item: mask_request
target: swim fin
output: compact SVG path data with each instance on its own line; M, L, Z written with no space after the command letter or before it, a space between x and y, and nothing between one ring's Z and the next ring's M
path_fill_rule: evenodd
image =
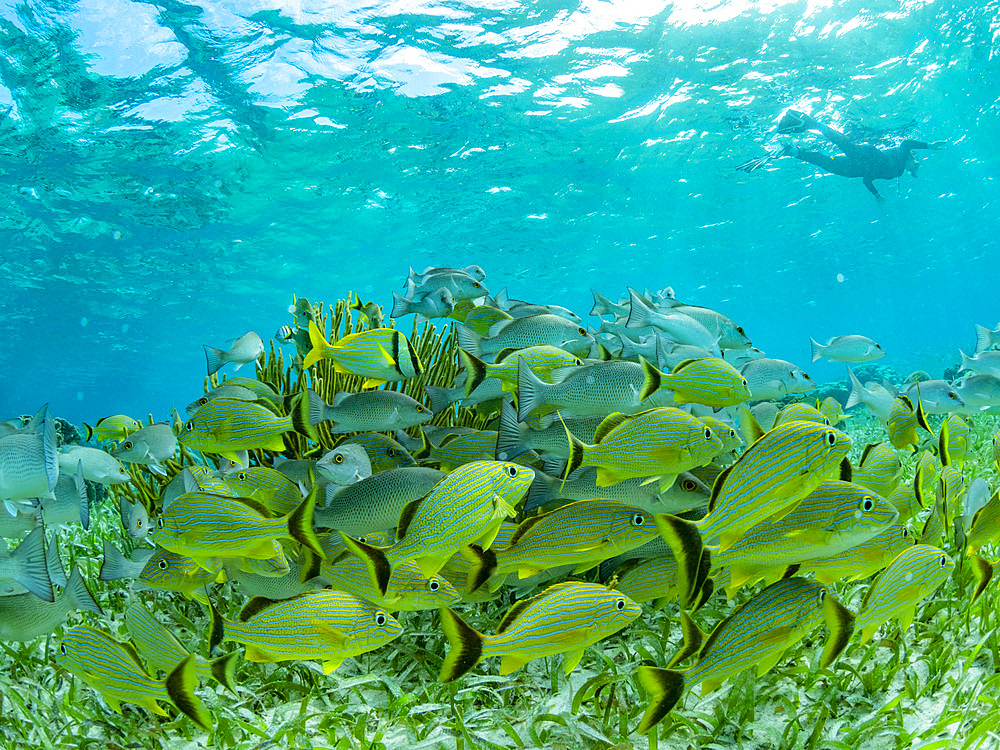
M769 153L766 155L752 159L742 163L735 167L735 170L749 173L762 166L774 158L775 154Z

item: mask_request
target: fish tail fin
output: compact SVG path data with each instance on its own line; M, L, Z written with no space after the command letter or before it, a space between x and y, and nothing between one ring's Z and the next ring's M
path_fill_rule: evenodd
M95 431L93 427L86 423L83 423L82 425L84 429L84 443L88 442L95 436Z
M976 585L972 599L973 604L983 592L993 576L994 569L992 564L977 554L974 554L971 559L974 574L976 579Z
M476 356L481 358L483 353L482 348L482 343L483 337L467 326L463 325L456 325L459 347Z
M221 644L225 637L225 629L224 625L225 621L218 612L210 598L207 599L210 618L209 641L209 652L214 653Z
M62 587L66 587L68 583L67 576L60 557L58 545L58 536L53 534L47 549L46 556L46 561L49 577L53 584Z
M993 344L993 336L994 332L976 323L976 333L977 337L976 352L977 354L989 349Z
M824 356L823 353L824 346L820 344L810 337L811 351L812 358L811 361L814 362Z
M629 288L630 298L630 313L626 323L626 328L642 328L650 325L652 309L647 304L635 290Z
M479 358L460 347L458 350L459 359L466 372L465 389L465 397L468 398L471 393L483 382L486 376L486 367L484 362Z
M545 505L558 499L557 495L554 490L555 482L541 472L536 471L535 476L530 485L524 501L524 511L529 512Z
M327 405L321 396L311 389L307 389L305 402L303 405L307 420L310 425L314 426L328 419L327 412Z
M938 440L938 449L939 459L943 467L951 464L951 459L948 445L950 436L950 431L948 425L947 416L941 423Z
M15 572L13 579L34 595L48 602L54 602L54 593L48 570L44 531L43 527L39 526L30 532L11 554L11 559Z
M820 663L821 668L827 668L844 649L849 641L854 629L855 616L834 598L831 594L827 593L823 603L824 617L829 631L829 635L823 650Z
M127 561L124 555L109 539L105 538L103 546L103 559L99 574L99 580L105 581L120 580L129 576L129 572L127 566Z
M585 457L585 445L571 433L562 418L562 415L557 413L565 431L569 447L569 454L564 472L562 478L564 483L574 471L582 465Z
M48 483L48 493L53 493L59 477L58 454L58 444L56 432L55 419L48 413L48 406L46 403L40 411L44 412L41 428L43 461Z
M602 316L613 312L611 301L592 288L590 289L594 299L594 304L590 314L594 316Z
M697 592L697 585L700 575L702 554L704 550L703 541L698 527L693 523L669 514L657 514L655 518L661 536L670 548L677 562L677 581L680 605L685 609L689 607Z
M862 395L864 392L864 388L862 384L855 375L850 367L851 366L847 366L847 370L851 384L851 388L849 396L845 405L845 409L849 409L858 404L862 403Z
M410 313L410 302L412 297L408 298L393 291L393 306L390 314L390 318L395 318L404 316ZM408 294L411 291L408 286Z
M526 427L517 420L517 412L508 400L502 398L498 424L498 433L495 456L499 460L510 461L531 449L525 442Z
M481 586L487 582L497 569L497 562L495 553L490 549L483 549L477 545L471 545L463 551L463 555L468 557L473 562L468 573L467 588L469 594L475 593Z
M316 444L320 442L319 434L310 418L310 412L312 405L310 396L313 392L308 388L305 393L295 395L288 409L292 422L292 429ZM323 400L317 396L321 402Z
M77 609L90 611L99 614L104 614L102 609L96 601L86 585L78 567L74 566L71 571L66 587L63 592L72 606Z
M483 635L469 626L450 608L442 607L440 611L442 629L449 643L450 648L444 660L438 680L443 683L450 682L460 677L477 664L482 657L484 641Z
M642 368L643 376L643 383L639 395L639 401L647 399L661 387L662 383L663 373L640 355L639 362Z
M209 376L216 373L225 363L223 356L226 352L223 350L204 345L203 346L205 353L207 365L207 373Z
M197 685L197 680L194 656L189 654L170 672L165 681L165 688L173 705L203 729L210 732L212 728L212 717L200 699L195 695L194 690Z
M683 641L681 646L671 659L667 666L668 668L672 668L689 657L700 652L705 638L704 634L694 621L690 617L684 609L680 610Z
M452 395L452 390L448 388L437 386L425 386L425 392L428 398L431 411L436 414L449 408L456 402Z
M383 551L377 548L367 545L348 536L342 532L338 532L348 549L356 555L361 558L369 572L372 581L384 597L387 587L391 574L391 567Z
M210 670L212 677L220 684L232 693L236 694L235 685L236 662L238 655L238 651L233 651L225 655L214 659L209 662Z
M958 371L960 371L968 369L972 369L973 358L970 357L964 353L964 351L960 350L961 360L961 364Z
M81 524L84 530L89 530L90 516L90 500L85 481L82 460L78 460L76 476L74 478L76 494L80 510L79 515Z
M402 298L406 301L412 301L416 292L416 276L411 267L411 274L405 284L405 293Z
M656 668L648 666L640 666L637 672L637 680L650 696L650 701L636 731L642 733L647 732L658 724L672 709L680 699L683 693L685 682L681 672Z
M518 379L517 384L518 406L518 420L522 422L536 409L545 405L544 389L549 385L535 375L525 360L518 356Z
M303 369L306 369L325 357L326 352L332 348L322 332L313 320L309 320L309 337L312 348L303 361Z
M314 529L314 513L318 489L318 485L314 484L312 489L307 496L287 517L288 533L295 540L321 558L325 560L325 553Z

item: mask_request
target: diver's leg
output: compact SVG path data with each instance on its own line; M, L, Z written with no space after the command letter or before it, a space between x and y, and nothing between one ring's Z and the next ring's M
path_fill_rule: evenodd
M821 152L815 151L808 151L793 146L788 148L784 155L793 157L805 162L812 164L824 171L843 176L848 176L850 160L843 156L830 156Z

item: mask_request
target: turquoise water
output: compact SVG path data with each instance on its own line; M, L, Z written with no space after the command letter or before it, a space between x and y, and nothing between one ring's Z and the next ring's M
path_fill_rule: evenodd
M56 414L78 422L119 411L160 416L200 395L205 367L201 344L219 345L253 328L265 338L286 321L292 293L330 302L352 290L387 305L411 266L481 264L491 290L589 312L591 286L614 298L629 286L674 289L680 299L717 308L744 326L757 347L807 367L816 379L842 378L843 366L809 362L809 338L861 332L883 343L886 366L939 373L973 345L973 323L997 324L998 219L1000 3L710 2L354 2L208 2L83 0L0 4L0 130L1 366L0 415L31 412L47 400ZM880 206L861 185L787 158L746 176L733 166L760 153L767 129L786 107L800 108L856 137L889 146L901 138L949 141L942 152L921 152L920 178L878 184L887 201Z

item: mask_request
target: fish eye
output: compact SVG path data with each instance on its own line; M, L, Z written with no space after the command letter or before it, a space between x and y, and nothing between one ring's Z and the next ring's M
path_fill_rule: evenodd
M586 335L587 331L584 328L580 327L582 328L578 328L578 333L581 335Z
M632 519L633 525L637 527L642 527L645 522L645 517L641 514L635 514Z
M741 380L742 386L747 387L748 387L748 384L746 379L744 378Z
M833 432L829 432L828 434L827 441L830 446L834 446L836 443L836 437L834 433Z
M160 570L166 570L168 566L168 564L166 560L160 560L157 565Z
M744 331L743 327L737 325L736 330L740 335L745 335L745 331Z
M439 590L440 586L439 582L435 579L430 579L428 584L430 591L435 592Z
M203 397L198 400L199 405L204 405L208 403L208 399L205 397Z
M706 428L704 433L705 437L706 440L710 440L712 436L711 430L708 428Z
M138 529L142 529L143 523L142 519L135 519L135 524Z
M909 537L909 533L908 529L904 528L902 532L902 535L904 539L908 538Z
M824 418L823 420L823 424L826 426L830 426L830 422L828 418Z
M948 559L945 555L940 558L940 562L943 567L947 565Z
M689 492L694 491L697 487L697 483L690 479L685 479L681 485L682 489Z
M67 651L66 648L64 644L60 644L59 649L60 647L60 653L64 655L68 652Z
M375 617L376 625L381 626L385 625L386 621L386 616L383 612L378 612Z
M130 450L133 446L132 442L130 441L125 441L127 442L123 443L123 448L126 450Z
M624 599L618 599L616 602L616 609L619 611L623 611L626 605L626 603Z
M241 472L237 476L239 480L244 481L246 480L246 474Z
M158 518L157 520L157 524L158 528L162 528L163 527L163 523L162 518Z
M862 506L864 511L869 512L873 509L874 505L874 499L870 496L865 496L862 501Z
M952 391L951 390L948 394L948 397L952 399L957 399L957 395Z
M395 456L395 452L394 448L389 447L386 451L387 456L391 458Z
M474 282L473 285L474 288L478 289L482 288L480 283L478 282Z
M821 604L825 599L826 595L826 591L825 590L821 590L819 596L819 600Z
M731 439L736 437L736 430L731 428L729 431L729 436Z
M338 454L334 457L334 461L338 464L342 464L344 459L343 455Z
M511 477L516 477L518 472L516 467L512 465L513 466L508 466L506 470L507 474Z

